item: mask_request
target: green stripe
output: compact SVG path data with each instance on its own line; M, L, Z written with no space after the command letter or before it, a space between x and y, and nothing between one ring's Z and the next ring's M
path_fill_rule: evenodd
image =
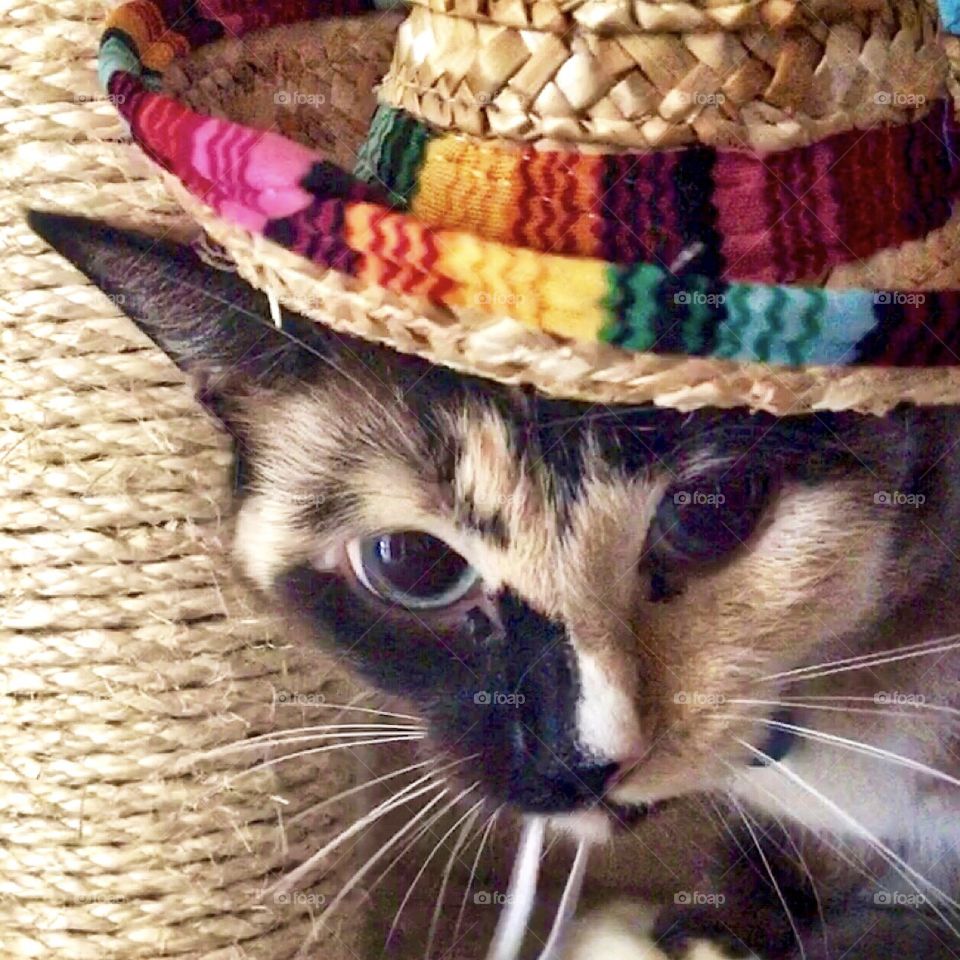
M648 264L640 264L631 269L626 281L633 294L633 302L623 319L631 332L622 342L624 347L635 350L644 351L652 349L656 342L656 331L654 319L661 310L661 306L658 296L658 289L664 275L659 267Z
M787 342L786 349L790 363L796 365L803 365L810 346L819 336L821 332L823 310L827 301L826 292L821 288L808 288L804 291L808 297L808 305L802 314L803 334L796 338Z
M426 127L414 122L406 138L406 147L402 152L395 167L395 182L392 189L402 197L402 207L409 207L419 185L419 174L423 164L426 148L432 136Z
M383 142L395 122L396 110L380 104L374 114L367 135L360 148L354 170L354 174L357 178L369 183L374 183L379 181L377 170L379 157L383 148Z
M775 287L770 291L771 295L763 313L762 322L766 328L755 338L753 345L753 352L756 359L764 362L769 361L773 339L783 331L783 319L782 310L787 301L786 291L781 287Z
M621 316L621 308L624 300L623 287L624 269L618 265L608 263L604 269L606 281L607 292L600 300L600 307L607 316L607 320L601 328L597 336L602 342L613 343L625 334L625 325Z

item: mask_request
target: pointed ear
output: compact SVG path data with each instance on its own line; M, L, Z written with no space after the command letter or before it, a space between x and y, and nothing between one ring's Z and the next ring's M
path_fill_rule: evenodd
M333 345L323 341L337 336L323 331L310 321L285 315L283 333L270 320L267 298L235 274L214 268L202 261L190 248L135 232L114 228L86 218L29 210L26 221L35 232L107 294L196 384L198 396L221 420L226 395L269 386L282 376L306 376ZM291 322L306 338L291 335Z

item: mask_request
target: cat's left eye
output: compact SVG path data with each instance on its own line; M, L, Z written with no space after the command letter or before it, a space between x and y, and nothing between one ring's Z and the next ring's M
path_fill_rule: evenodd
M740 548L751 538L765 510L770 494L770 478L759 469L735 466L719 469L712 474L676 482L662 498L648 536L649 549L681 561L700 563L716 560Z
M360 584L381 600L413 610L434 610L451 606L466 596L479 582L478 574L462 557L441 540L421 531L401 531L384 533L351 541L347 546L347 556L353 572Z

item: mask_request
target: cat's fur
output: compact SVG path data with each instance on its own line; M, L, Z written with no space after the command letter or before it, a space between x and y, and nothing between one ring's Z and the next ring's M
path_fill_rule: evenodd
M750 819L730 832L731 856L704 893L715 901L669 903L647 929L624 920L621 906L581 930L575 956L631 957L694 954L703 938L726 949L780 957L960 957L953 907L936 892L958 897L959 788L920 769L960 776L956 714L960 653L949 649L804 680L774 674L949 636L960 622L957 582L960 517L960 410L903 408L882 419L843 413L780 419L740 411L683 413L649 408L590 407L463 376L285 315L282 332L268 326L264 299L230 274L207 268L187 250L67 218L33 215L33 227L108 293L123 294L124 309L197 383L199 396L237 440L241 478L234 552L246 574L349 660L362 676L428 721L437 750L480 756L470 769L493 800L552 814L557 829L617 844L618 820L648 814L630 830L656 830L658 811L679 797L711 796L734 818L741 806ZM344 553L347 541L392 529L422 530L449 544L480 573L484 589L474 605L439 614L413 614L377 600L354 581ZM731 491L723 507L759 484L764 490L755 524L728 513L736 546L714 561L688 562L677 543L675 505L702 491ZM841 745L795 737L780 766L751 766L755 748L771 748L769 718L901 755L900 764ZM629 770L603 810L597 798L614 762ZM821 698L777 714L790 695ZM646 863L624 886L643 892Z

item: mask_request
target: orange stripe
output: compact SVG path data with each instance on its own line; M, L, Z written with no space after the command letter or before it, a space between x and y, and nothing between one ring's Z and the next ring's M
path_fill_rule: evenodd
M133 0L114 9L107 19L107 28L115 28L121 30L133 39L141 53L165 32L167 28L158 10L150 3L145 0Z

